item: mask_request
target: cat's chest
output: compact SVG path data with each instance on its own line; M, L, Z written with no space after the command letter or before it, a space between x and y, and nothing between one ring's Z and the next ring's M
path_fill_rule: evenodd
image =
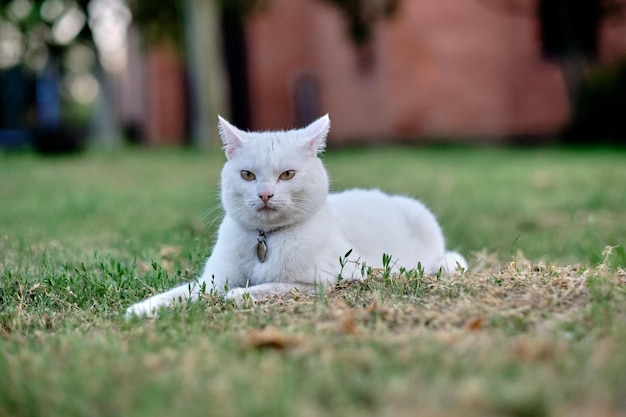
M262 236L258 230L248 228L232 220L229 216L225 217L218 239L219 252L226 264L224 269L230 276L236 276L239 284L243 285L248 281L249 285L256 285L268 282L287 282L295 280L304 280L315 279L321 267L325 270L332 269L337 261L334 255L332 264L324 261L329 255L340 252L334 242L333 224L324 208L306 221L273 230L267 230Z
M240 240L238 245L237 255L232 261L237 262L245 280L251 285L256 285L268 282L280 282L305 273L315 265L317 256L316 251L311 246L311 242L303 236L299 236L293 229L289 231L277 231L266 233L247 233L240 235Z
M282 281L286 275L292 275L298 273L302 266L313 261L303 256L305 249L301 241L290 234L278 232L266 233L261 232L256 235L252 243L247 245L247 258L249 259L246 277L252 285L256 285L266 282L271 282Z

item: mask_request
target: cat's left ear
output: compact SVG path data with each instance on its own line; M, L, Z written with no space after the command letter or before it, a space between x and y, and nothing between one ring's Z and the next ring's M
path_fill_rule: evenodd
M224 146L223 146L227 159L231 159L234 154L238 149L242 147L244 141L243 136L244 138L245 133L237 128L231 124L225 119L218 115L218 130Z
M306 142L305 146L312 156L315 156L320 153L323 152L326 146L326 141L330 126L330 120L328 114L326 114L304 128L306 136Z

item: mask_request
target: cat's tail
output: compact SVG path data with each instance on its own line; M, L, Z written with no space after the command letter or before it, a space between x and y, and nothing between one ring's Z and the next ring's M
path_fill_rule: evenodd
M442 266L446 273L451 276L468 270L468 265L465 259L462 255L454 251L450 251L445 253Z

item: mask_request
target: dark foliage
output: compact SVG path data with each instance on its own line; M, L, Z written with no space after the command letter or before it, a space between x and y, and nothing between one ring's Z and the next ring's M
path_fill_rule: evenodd
M353 42L358 46L362 46L368 43L372 38L375 25L378 21L391 17L398 8L398 0L323 0L334 5L341 10L347 22L347 32Z
M579 91L575 105L571 123L564 134L564 142L571 144L602 144L626 146L626 59L619 64L610 68L601 67L595 70L590 75L583 83Z

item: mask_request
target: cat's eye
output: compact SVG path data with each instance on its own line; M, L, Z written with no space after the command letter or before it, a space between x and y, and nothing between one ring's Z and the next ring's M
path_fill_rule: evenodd
M295 175L295 170L288 170L280 174L279 179L282 180L286 181L287 180L291 180Z
M242 179L243 179L246 181L252 181L256 179L256 178L255 174L249 171L245 170L241 170L240 174Z

